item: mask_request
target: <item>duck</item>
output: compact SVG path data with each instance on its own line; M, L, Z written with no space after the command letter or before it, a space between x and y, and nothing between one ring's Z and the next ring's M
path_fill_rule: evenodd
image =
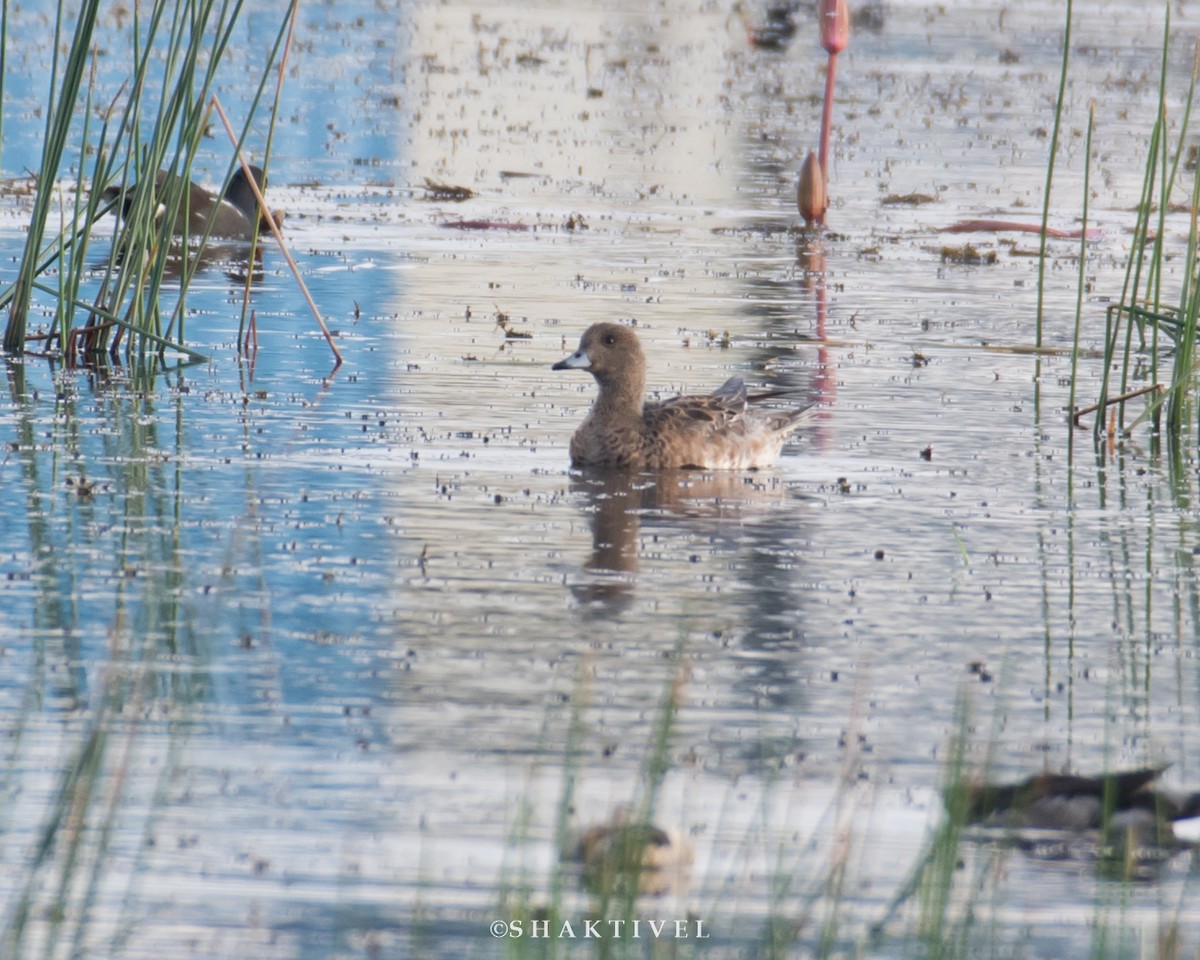
M645 357L636 333L626 325L602 321L586 329L575 352L551 366L553 370L583 369L595 377L600 393L570 442L571 467L645 471L680 469L751 470L772 466L791 433L809 418L813 405L795 409L755 409L754 403L780 395L774 392L750 396L741 377L732 377L710 394L679 396L660 401L645 400Z
M258 202L245 169L238 165L221 195L192 182L186 184L186 196L181 193L181 210L172 230L176 236L203 237L207 229L209 237L246 240L269 230L265 215L259 211ZM108 187L101 193L104 200L118 203L121 216L128 215L138 186L130 185L123 189L119 186ZM155 179L155 195L160 198L169 195L179 178L165 171L159 171ZM265 192L266 182L263 170L251 164L249 171L260 192ZM155 211L156 222L164 216L166 209L160 199ZM273 211L272 215L277 224L283 219L282 211Z
M638 893L657 895L686 884L687 873L693 862L692 846L677 831L663 829L651 823L632 820L627 807L622 806L615 811L608 821L591 825L580 832L562 859L581 864L583 884L591 889L610 892L623 887L631 879Z
M1122 834L1139 843L1173 847L1177 842L1173 829L1174 823L1200 816L1200 793L1175 795L1155 785L1167 766L1158 766L1090 776L1042 772L1010 785L968 781L952 787L947 796L947 807L968 824L1059 831L1103 831L1111 835Z

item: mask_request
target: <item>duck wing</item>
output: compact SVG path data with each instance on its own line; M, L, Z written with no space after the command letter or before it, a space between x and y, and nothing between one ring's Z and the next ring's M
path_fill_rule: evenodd
M772 390L750 394L742 377L730 378L708 395L686 395L644 404L644 418L650 430L665 430L671 434L708 432L728 435L772 433L788 433L811 418L816 408L814 402L798 408L759 406L768 401L777 401L790 395L788 391Z
M647 425L653 431L675 434L686 434L712 430L723 432L734 428L747 411L747 390L741 378L732 377L709 395L684 395L657 402L647 402L644 407L644 418Z

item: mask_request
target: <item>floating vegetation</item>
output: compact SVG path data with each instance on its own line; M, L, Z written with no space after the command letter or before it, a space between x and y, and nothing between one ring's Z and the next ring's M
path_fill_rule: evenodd
M932 195L915 192L911 192L907 194L889 194L882 199L881 203L886 206L919 206L937 202L937 198Z
M993 265L998 263L998 254L994 250L982 252L972 244L968 244L961 246L942 245L939 250L940 257L943 263L950 263L962 265Z
M509 314L497 308L493 317L495 321L496 327L502 331L506 340L521 339L533 339L533 334L526 330L517 329L513 325L513 319ZM526 322L528 318L520 318Z
M445 222L439 225L447 229L470 230L492 230L520 232L531 229L526 223L485 220L458 220Z
M441 183L426 177L424 181L428 199L435 200L457 202L467 201L475 196L475 191L468 187Z

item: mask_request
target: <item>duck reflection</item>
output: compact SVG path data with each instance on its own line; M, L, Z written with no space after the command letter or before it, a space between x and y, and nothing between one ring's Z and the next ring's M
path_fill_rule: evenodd
M202 245L192 244L176 239L171 243L166 255L163 272L164 280L178 283L185 277L189 279L199 272L221 272L232 282L242 284L246 282L259 283L264 277L262 245L236 241L224 242L210 241ZM95 264L93 268L96 273L103 273L108 265L106 258ZM114 262L121 263L124 259L122 250L116 250L113 255Z
M743 518L748 510L754 511L793 497L791 489L778 477L753 472L671 470L637 474L612 471L587 471L572 475L571 492L583 496L591 515L592 551L582 568L594 577L572 588L577 600L610 609L623 606L629 599L638 567L642 524L665 526L678 520L711 522Z

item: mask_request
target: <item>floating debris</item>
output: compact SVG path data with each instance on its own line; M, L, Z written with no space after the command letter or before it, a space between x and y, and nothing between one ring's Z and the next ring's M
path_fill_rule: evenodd
M511 326L512 322L510 315L502 311L497 308L494 318L496 324L503 332L506 340L519 339L532 339L533 335L531 332L515 329Z
M518 222L495 221L489 220L458 220L443 222L440 226L444 228L467 230L492 230L525 231L531 229L528 225Z
M971 243L960 247L948 246L942 246L939 251L942 262L966 265L995 265L998 261L998 254L994 251L981 252Z
M987 219L973 219L960 222L941 228L941 232L952 233L987 232L1019 232L1041 234L1042 230L1041 225L1018 222ZM1079 229L1069 231L1056 228L1047 227L1045 232L1048 237L1059 239L1080 239L1084 232ZM1102 230L1090 229L1086 233L1088 239L1097 239L1103 236Z
M890 194L882 199L881 203L886 206L917 206L937 202L938 198L932 195L920 193L913 192L906 194Z
M428 194L427 199L460 202L470 199L475 196L475 191L467 187L441 183L426 177L424 181Z
M763 23L756 25L752 24L742 5L738 4L735 8L746 29L750 45L757 49L777 51L786 49L794 37L798 27L793 17L800 5L798 0L789 0L789 2L767 6Z

